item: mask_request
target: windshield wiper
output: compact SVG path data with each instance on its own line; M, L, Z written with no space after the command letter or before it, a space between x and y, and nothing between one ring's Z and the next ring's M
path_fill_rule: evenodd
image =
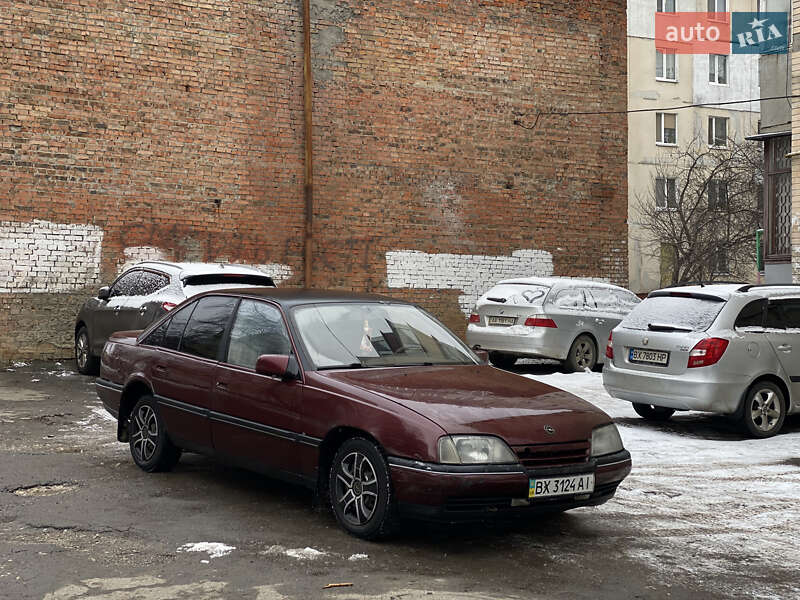
M340 369L350 369L365 368L369 368L369 365L366 365L360 362L353 362L355 363L336 365L330 365L322 366L317 368L318 371Z
M655 331L677 331L690 332L694 331L693 328L684 326L670 324L648 323L648 330Z

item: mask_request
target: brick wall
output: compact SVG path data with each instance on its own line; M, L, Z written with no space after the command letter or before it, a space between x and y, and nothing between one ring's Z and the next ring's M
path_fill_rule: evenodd
M529 2L515 1L441 2L312 0L316 194L314 269L318 285L389 293L419 302L462 331L464 309L481 287L504 275L529 272L592 276L625 284L626 274L625 116L543 116L533 131L513 124L516 118L531 127L534 111L624 109L626 88L625 4L619 1ZM286 285L302 285L303 219L302 37L300 0L241 0L106 2L0 1L0 359L69 355L73 313L86 293L112 277L124 263L148 253L184 260L229 260L260 264L291 277Z

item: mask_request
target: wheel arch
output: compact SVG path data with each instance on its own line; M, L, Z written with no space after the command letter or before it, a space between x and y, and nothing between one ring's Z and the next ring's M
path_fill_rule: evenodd
M788 385L780 376L770 373L766 373L758 376L750 383L744 391L741 397L737 414L737 416L742 414L745 406L745 401L748 394L753 387L759 383L764 381L768 381L777 385L783 394L786 403L785 410L787 415L791 412L792 404L792 400L790 390Z
M373 442L386 457L386 451L375 436L364 430L356 427L342 425L334 428L329 431L320 443L318 457L317 492L321 498L327 499L328 495L328 473L334 457L337 451L346 440L356 437L361 437Z
M595 360L596 364L604 363L605 356L603 352L601 355L600 347L596 335L589 330L585 330L581 331L574 336L568 347L567 352L567 356L569 356L569 352L577 339L584 335L590 338L594 344L595 350Z
M128 420L133 408L141 397L153 393L152 388L149 383L140 378L136 378L129 381L123 390L120 400L117 437L118 441L123 442L128 442Z

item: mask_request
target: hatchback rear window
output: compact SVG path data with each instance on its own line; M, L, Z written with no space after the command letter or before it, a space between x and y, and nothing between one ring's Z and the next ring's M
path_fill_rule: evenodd
M645 299L631 311L620 324L627 329L641 330L686 331L704 331L710 327L724 305L725 301L702 298L658 296Z
M546 286L527 284L501 284L494 287L483 296L482 300L503 304L524 305L541 305L550 288Z

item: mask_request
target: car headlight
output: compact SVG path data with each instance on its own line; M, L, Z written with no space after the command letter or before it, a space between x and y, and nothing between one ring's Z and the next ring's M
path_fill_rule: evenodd
M592 431L591 450L591 456L594 457L618 452L624 449L622 441L617 428L613 423L597 427Z
M438 442L439 463L450 464L500 464L517 463L518 459L505 442L499 438L491 436L454 435L441 437Z

